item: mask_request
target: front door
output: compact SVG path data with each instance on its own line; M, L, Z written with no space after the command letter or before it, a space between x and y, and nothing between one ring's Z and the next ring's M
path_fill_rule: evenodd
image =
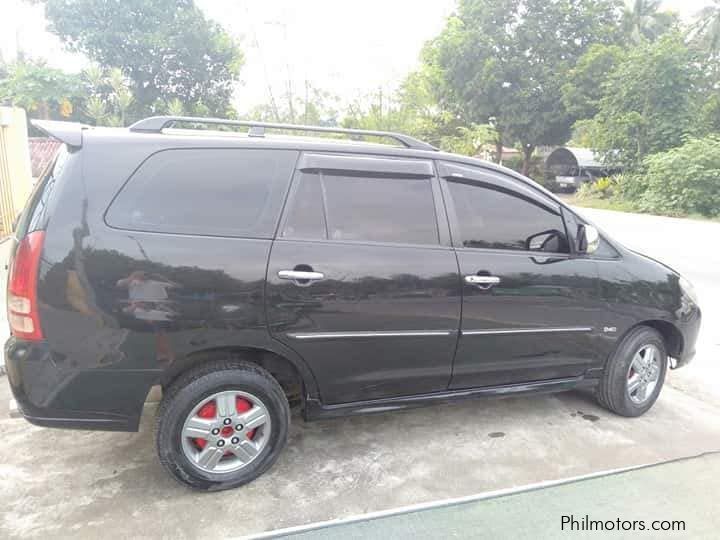
M596 262L573 254L560 207L550 197L505 175L477 168L447 164L440 166L463 285L463 311L460 337L450 388L493 386L581 376L599 358L595 338L603 306L599 300Z
M333 404L445 390L449 383L460 321L461 289L456 258L451 245L437 179L431 161L306 154L301 158L277 237L272 246L267 277L268 322L273 336L298 352L311 368L317 380L323 403Z

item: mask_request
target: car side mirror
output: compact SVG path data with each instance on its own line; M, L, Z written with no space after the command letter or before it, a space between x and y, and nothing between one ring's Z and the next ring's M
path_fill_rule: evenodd
M560 231L552 229L540 232L532 235L525 240L525 249L529 251L560 252L566 247L565 235Z
M600 236L598 230L590 225L582 224L578 226L577 241L577 248L580 253L591 254L593 253L598 249L600 241Z

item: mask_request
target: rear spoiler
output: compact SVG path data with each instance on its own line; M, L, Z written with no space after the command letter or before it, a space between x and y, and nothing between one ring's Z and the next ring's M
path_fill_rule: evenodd
M44 120L31 120L31 124L48 135L72 147L78 148L82 147L82 134L83 130L88 129L90 126L75 122L71 122Z

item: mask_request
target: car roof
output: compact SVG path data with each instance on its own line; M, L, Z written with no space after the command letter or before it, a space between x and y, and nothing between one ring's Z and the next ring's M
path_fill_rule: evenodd
M175 148L257 148L372 155L403 158L409 157L448 161L470 165L506 175L518 180L540 192L562 206L566 206L557 196L536 182L507 167L476 158L434 150L407 147L371 142L331 138L323 136L273 135L253 136L242 132L198 129L178 129L170 128L157 132L133 131L129 128L103 127L96 127L70 122L42 121L33 120L32 125L72 147L80 148L88 141L90 146L101 145L145 144L159 150Z

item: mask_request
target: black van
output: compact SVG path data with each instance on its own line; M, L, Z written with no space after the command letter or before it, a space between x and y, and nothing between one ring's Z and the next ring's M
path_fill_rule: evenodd
M591 388L606 408L629 417L647 412L659 395L668 367L682 366L693 357L701 316L691 285L672 269L618 245L536 183L505 168L466 157L443 153L425 143L401 134L181 117L152 117L124 129L93 128L70 123L36 122L36 126L65 143L51 171L38 185L19 222L8 287L8 315L13 335L4 346L9 380L20 409L30 422L47 427L136 431L150 387L161 385L163 397L157 417L157 448L161 462L176 479L198 489L223 489L245 484L272 466L287 439L291 404L300 408L305 420L384 411L463 398Z

